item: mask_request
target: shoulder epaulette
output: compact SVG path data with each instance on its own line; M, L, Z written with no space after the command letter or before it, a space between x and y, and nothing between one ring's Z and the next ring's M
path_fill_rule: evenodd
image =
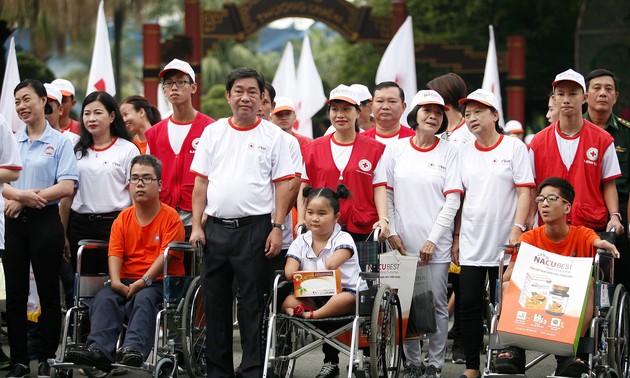
M630 121L625 120L619 117L620 116L615 116L617 122L628 128L630 128Z

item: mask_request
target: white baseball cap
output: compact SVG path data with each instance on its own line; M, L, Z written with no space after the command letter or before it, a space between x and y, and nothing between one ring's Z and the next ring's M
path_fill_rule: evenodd
M48 98L58 102L60 105L62 102L62 94L60 90L58 89L53 85L49 83L45 83L44 86L46 90Z
M496 98L492 92L482 89L478 89L473 92L469 94L466 98L461 99L457 102L461 105L463 105L470 101L476 101L481 103L487 106L492 107L498 111L500 107Z
M504 127L504 131L508 134L520 133L524 133L524 130L522 125L519 121L515 120L511 120L506 123Z
M276 105L272 113L275 114L278 112L288 110L296 112L295 111L295 107L294 103L290 98L282 96L277 96L276 95L275 100Z
M421 90L413 97L411 105L413 107L419 105L436 104L441 106L447 111L451 109L447 106L446 107L444 100L439 94L439 93L433 90Z
M355 91L361 103L362 102L367 100L372 101L373 97L366 85L360 84L351 84L350 88Z
M578 84L582 87L583 91L586 92L585 80L583 76L577 72L571 69L569 69L557 75L554 80L552 84L555 88L560 81L570 81L574 82Z
M195 81L195 74L193 69L191 65L184 61L178 59L174 59L166 65L163 70L159 72L158 77L163 78L166 73L171 70L176 70L189 75L194 83Z
M329 100L325 102L328 104L335 100L339 100L347 102L354 105L359 105L361 101L360 100L358 95L353 89L348 86L342 84L331 90Z
M67 80L59 78L54 80L53 80L51 84L55 87L61 92L63 96L75 96L75 89L71 82Z

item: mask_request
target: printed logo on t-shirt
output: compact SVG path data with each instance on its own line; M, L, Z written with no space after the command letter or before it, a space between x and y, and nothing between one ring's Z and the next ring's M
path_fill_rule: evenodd
M198 146L200 139L201 138L195 138L192 142L192 146L193 150L196 150Z
M445 166L438 163L429 162L427 166L431 169L435 169L443 171L447 170Z
M257 146L253 143L249 142L247 146L247 149L253 151L264 152L268 149L266 147L261 145Z
M154 240L157 242L161 241L160 240L160 238L159 234L157 234L154 236Z
M55 149L54 146L49 146L45 148L44 152L45 156L50 157L52 157L54 154Z
M371 162L369 160L365 159L361 159L358 164L360 170L364 172L368 172L371 170L372 166Z
M498 159L496 158L492 160L492 165L499 165L503 166L506 165L510 165L511 163L511 159Z
M593 147L592 147L588 149L586 153L586 157L591 161L596 161L598 157L599 153L597 148Z

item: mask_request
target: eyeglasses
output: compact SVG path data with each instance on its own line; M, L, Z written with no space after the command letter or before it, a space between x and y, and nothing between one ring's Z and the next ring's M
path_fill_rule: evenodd
M190 84L191 82L184 80L180 80L174 81L168 80L163 82L163 87L167 88L171 88L174 83L178 88L182 88L183 87L187 84Z
M535 202L538 203L543 203L546 199L548 203L554 203L558 201L558 200L562 200L564 202L568 202L567 200L559 196L552 194L551 195L545 196L540 195L536 197L535 198Z
M129 183L135 185L141 182L145 185L150 184L156 181L159 181L159 179L150 177L132 177L129 179Z

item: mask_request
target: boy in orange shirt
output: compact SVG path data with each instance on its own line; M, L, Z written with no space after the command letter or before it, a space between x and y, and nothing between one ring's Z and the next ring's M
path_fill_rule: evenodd
M162 186L160 161L152 155L139 155L132 159L129 186L134 205L122 211L112 225L109 245L108 262L111 285L106 286L96 294L90 307L91 331L87 339L87 343L67 352L67 359L76 364L93 366L101 371L109 372L114 361L121 364L139 367L147 357L153 344L156 316L159 310L159 304L163 302L163 252L171 241L184 241L184 228L176 210L160 202L159 195ZM169 257L169 275L185 275L181 255L175 254ZM125 318L129 318L123 346L116 352L115 346Z
M570 212L575 194L574 189L568 181L557 177L549 177L542 182L538 188L539 195L535 198L540 216L545 224L525 233L520 237L519 242L524 242L542 249L565 256L580 257L594 257L598 248L606 249L618 258L619 254L615 246L607 241L603 240L591 229L583 226L572 226L567 223L567 217ZM514 346L503 349L498 355L495 362L497 372L505 374L522 374L525 370L525 350ZM582 373L588 373L588 367L584 358L576 357L564 357L556 356L558 364L555 376L580 377ZM594 310L594 288L591 284L582 325L583 336L589 328ZM517 253L515 252L503 276L503 283L509 282L516 261Z

